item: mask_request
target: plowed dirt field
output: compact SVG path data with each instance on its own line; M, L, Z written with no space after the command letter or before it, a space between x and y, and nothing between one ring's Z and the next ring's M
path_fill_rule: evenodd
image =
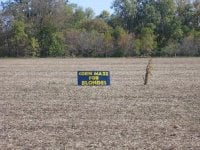
M148 59L143 58L139 59L135 58L85 59L81 58L69 59L54 59L48 58L46 59L0 59L0 149L59 149L74 150L72 149L85 150L91 149L106 150L125 150L129 149L166 150L200 150L200 58L153 58L153 68L148 85L144 86L143 79ZM85 87L77 86L77 71L87 70L110 71L111 77L111 86L89 87Z

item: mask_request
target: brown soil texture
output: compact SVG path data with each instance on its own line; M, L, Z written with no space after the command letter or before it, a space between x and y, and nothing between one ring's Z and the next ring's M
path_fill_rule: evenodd
M43 59L0 59L0 149L32 149L87 150L97 149L98 150L144 150L200 150L200 58L153 58L152 64L153 68L148 85L144 86L142 81L149 58L110 58L106 59L96 58L76 58L72 59L47 58ZM77 86L77 71L81 71L85 70L110 71L111 77L111 86L85 87Z

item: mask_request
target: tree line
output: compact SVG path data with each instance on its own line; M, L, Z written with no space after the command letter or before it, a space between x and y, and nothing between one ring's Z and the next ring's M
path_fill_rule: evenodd
M112 7L115 13L111 14L105 10L99 15L95 16L94 11L90 8L84 9L66 0L8 0L5 2L1 2L0 15L0 57L58 57L111 57L154 56L200 56L200 0L113 0Z

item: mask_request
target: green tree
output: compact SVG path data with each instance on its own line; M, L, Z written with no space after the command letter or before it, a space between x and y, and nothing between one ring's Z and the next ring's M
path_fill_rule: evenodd
M161 49L160 55L163 56L167 56L172 57L177 55L177 51L179 44L177 42L171 41L166 45L166 46Z
M114 8L116 15L122 19L123 23L123 27L128 30L131 31L133 31L135 26L134 25L135 22L134 21L136 17L137 7L137 1L135 0L115 0L113 3L112 8Z
M82 23L81 27L87 30L87 31L91 31L94 30L100 33L104 33L108 32L111 28L104 20L100 19L95 19L91 20L87 20Z
M194 8L195 11L193 16L194 28L199 31L200 31L200 1L199 0L195 0L193 4Z
M61 56L65 54L65 48L64 39L62 33L59 33L55 27L51 25L47 25L42 28L40 33L39 34L39 41L41 50L40 52L40 56L44 57L49 56Z
M135 39L133 44L133 48L136 56L142 55L141 54L141 41L138 37L138 39Z
M60 32L54 32L56 33L52 33L51 38L51 43L49 47L49 56L65 56L66 54L64 43L64 38L62 33Z
M25 56L25 49L27 45L27 40L28 36L25 32L25 30L26 26L24 22L20 21L15 21L13 25L12 32L12 36L11 40L13 47L12 45L13 52L12 56Z
M158 41L159 47L163 47L167 44L171 37L171 33L173 33L174 32L171 27L173 20L177 18L175 18L176 8L175 4L173 0L161 0L157 2L157 9L159 12L161 17L160 22L157 27L157 32L158 36L157 41Z
M38 40L36 38L32 37L31 39L30 37L29 44L27 54L27 56L34 56L32 57L40 56L39 48L40 48Z
M144 27L146 28L142 28L141 33L140 44L141 54L145 55L149 55L153 53L151 52L155 49L157 44L155 40L155 36L153 30L150 28Z
M73 17L71 21L72 21L72 23L73 27L77 29L81 28L81 24L86 20L86 15L82 8L78 7L80 8L76 8L74 14L73 12Z
M106 22L108 22L110 18L110 13L108 11L104 10L103 10L99 16L97 16L98 19L102 19Z
M137 27L136 25L137 31L140 31L141 28L146 27L152 27L150 28L155 29L158 24L160 23L161 17L160 13L156 8L156 2L154 1L146 1L139 5L143 5L139 7L137 11L137 14L135 22L137 22Z

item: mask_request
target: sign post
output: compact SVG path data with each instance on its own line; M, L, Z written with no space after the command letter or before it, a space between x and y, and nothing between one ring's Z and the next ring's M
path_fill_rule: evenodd
M78 84L80 86L109 86L110 84L110 72L108 71L79 71L77 72Z

